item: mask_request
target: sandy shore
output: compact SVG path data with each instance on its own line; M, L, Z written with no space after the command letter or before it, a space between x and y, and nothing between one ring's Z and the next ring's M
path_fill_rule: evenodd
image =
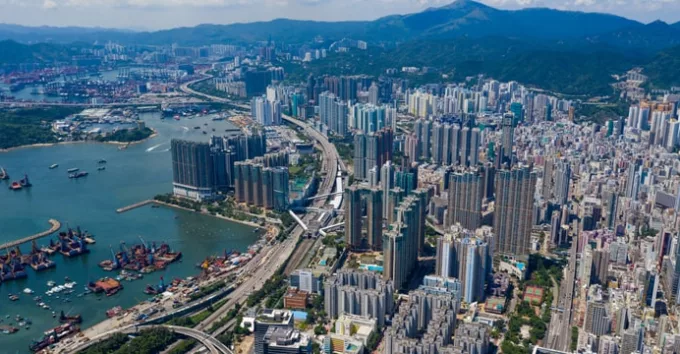
M132 142L122 142L114 141L102 142L94 140L71 141L52 143L42 143L25 145L4 149L0 149L0 153L10 152L15 150L31 148L48 147L59 145L75 144L92 143L103 144L118 145L133 145L140 144L158 136L158 132L154 129L150 128L153 132L150 136L144 139Z

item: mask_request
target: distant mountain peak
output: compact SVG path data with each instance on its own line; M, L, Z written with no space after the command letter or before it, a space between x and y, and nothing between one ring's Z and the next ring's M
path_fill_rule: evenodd
M478 8L485 9L491 9L493 8L486 5L476 1L470 0L457 0L449 4L439 7L439 9L480 9Z

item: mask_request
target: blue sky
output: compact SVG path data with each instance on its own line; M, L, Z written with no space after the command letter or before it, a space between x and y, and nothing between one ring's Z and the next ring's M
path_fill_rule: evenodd
M442 6L453 0L0 0L0 22L36 26L40 25L63 26L113 27L151 30L184 26L191 26L202 23L226 23L261 21L277 18L287 18L332 21L341 20L368 20L391 14L417 12L431 6ZM669 22L680 21L680 0L481 0L480 2L499 8L512 9L527 7L547 7L559 9L611 13L644 22L660 19Z

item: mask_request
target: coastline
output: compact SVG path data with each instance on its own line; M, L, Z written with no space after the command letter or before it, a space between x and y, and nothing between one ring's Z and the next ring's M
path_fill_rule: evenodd
M209 216L214 217L225 220L242 224L253 227L261 228L259 224L244 220L240 220L221 215L222 214L213 214L201 211L197 212L196 210L169 203L162 202L155 199L151 201L155 204L179 209L187 211L194 212Z
M141 140L130 142L125 142L113 141L103 142L95 140L86 140L70 141L51 143L40 143L24 145L9 148L5 149L0 149L0 153L6 153L11 152L16 150L32 148L49 147L58 145L79 144L89 143L106 144L118 146L125 145L133 145L140 144L158 136L158 132L153 128L148 127L154 132L150 136L145 138Z

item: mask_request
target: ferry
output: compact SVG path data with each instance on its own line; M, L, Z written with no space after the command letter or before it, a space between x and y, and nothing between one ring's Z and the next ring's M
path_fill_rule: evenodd
M53 164L49 166L49 169L54 169L58 167L60 165L56 164Z
M77 171L80 169L78 168L71 168L67 170L68 173L72 173Z

